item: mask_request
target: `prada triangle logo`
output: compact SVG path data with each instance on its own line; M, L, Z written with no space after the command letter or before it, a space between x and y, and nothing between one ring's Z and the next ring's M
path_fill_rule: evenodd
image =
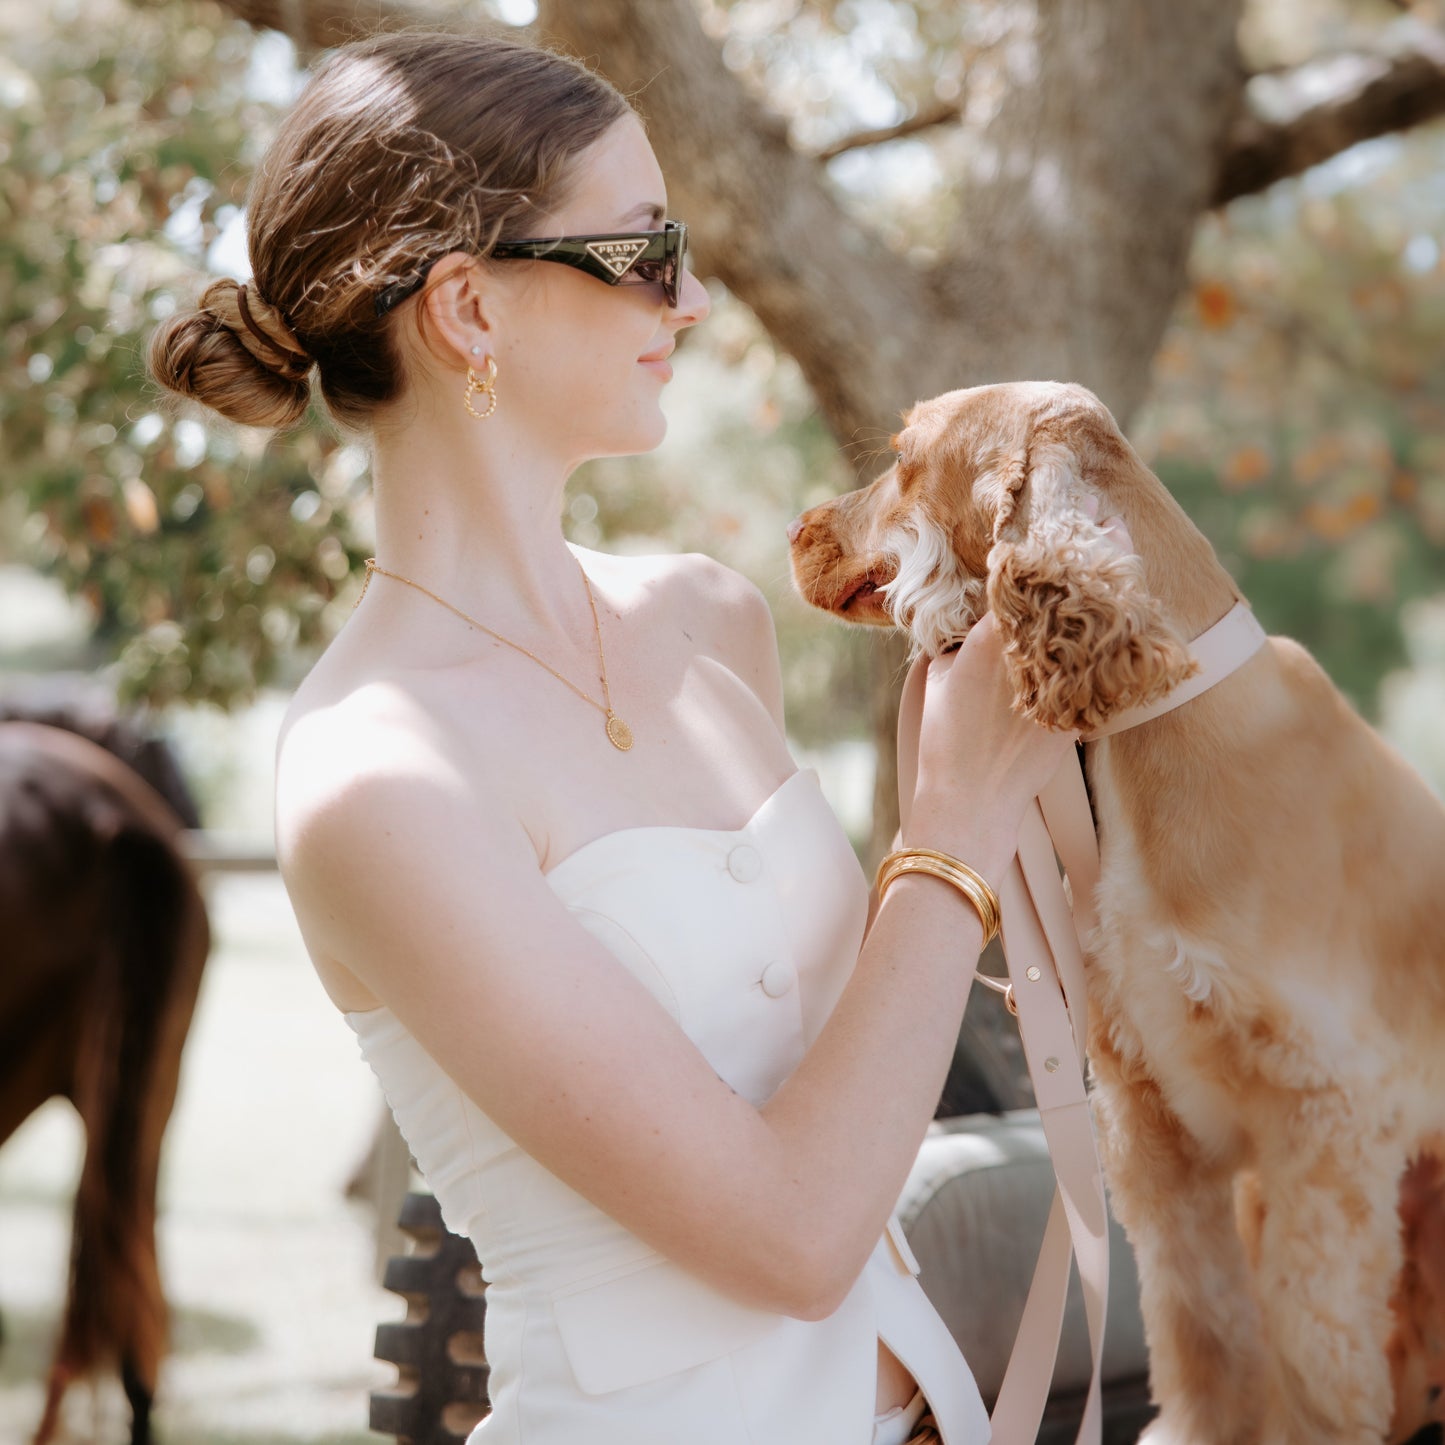
M587 242L586 251L610 270L615 277L621 277L630 270L649 243L645 238Z

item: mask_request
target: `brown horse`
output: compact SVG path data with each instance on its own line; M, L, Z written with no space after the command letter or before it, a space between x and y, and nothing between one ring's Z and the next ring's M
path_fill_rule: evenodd
M155 1253L155 1203L161 1140L175 1098L181 1054L210 940L205 906L178 841L183 827L196 821L194 807L169 756L147 750L137 734L112 720L96 731L112 751L69 730L0 716L0 1144L46 1099L61 1094L72 1101L86 1129L86 1150L74 1208L68 1295L35 1445L54 1438L68 1385L103 1368L118 1368L132 1411L132 1445L149 1445L151 1404L165 1340L166 1313ZM116 754L151 773L155 787Z

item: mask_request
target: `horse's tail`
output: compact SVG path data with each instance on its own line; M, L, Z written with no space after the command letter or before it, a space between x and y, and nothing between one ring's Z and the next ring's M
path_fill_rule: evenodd
M70 1382L103 1366L118 1365L133 1410L132 1445L149 1441L149 1414L166 1337L166 1313L155 1248L156 1185L162 1135L174 1102L182 1052L210 942L205 906L189 865L177 849L177 828L159 829L153 812L128 808L109 839L104 860L106 899L103 949L91 978L77 1054L74 1101L86 1127L87 1148L75 1202L68 1296L36 1445L44 1445L58 1429L60 1403Z

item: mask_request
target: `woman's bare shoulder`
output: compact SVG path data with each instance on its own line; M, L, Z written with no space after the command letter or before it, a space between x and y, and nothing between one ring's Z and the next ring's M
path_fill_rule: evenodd
M618 569L611 574L625 585L630 582L680 629L690 650L716 658L747 684L767 708L780 732L783 727L782 679L775 624L768 601L760 588L744 575L707 554L694 552L634 557L604 557L600 566Z
M372 865L392 879L396 903L406 907L416 891L405 870L444 838L474 846L508 830L513 845L527 841L512 812L495 799L482 799L485 783L466 773L425 708L404 681L381 673L343 677L333 664L309 675L293 697L279 732L275 763L274 833L277 864L311 958L325 988L340 1009L375 1007L377 978L364 982L354 967L354 941L337 929L337 920L358 914L359 881ZM483 837L457 838L462 819Z
M766 608L767 604L760 589L740 572L707 554L696 552L676 554L673 559L675 579L678 585L689 590L697 601L714 605L721 611L732 612L739 608Z
M428 808L460 806L471 816L516 829L516 811L501 779L486 768L486 750L466 746L448 722L449 710L428 694L431 683L425 673L349 666L342 658L318 664L294 695L280 726L275 759L275 824L278 865L290 884L314 857L313 841L322 840L328 846L355 829L385 827Z
M365 768L369 761L387 761L392 751L385 744L396 741L397 735L417 732L422 719L412 688L383 668L357 669L341 648L334 646L314 666L294 692L280 724L277 746L277 769L308 776L319 767L325 776Z
M698 552L634 555L605 554L581 552L585 566L606 570L623 583L645 591L675 614L707 628L710 633L748 634L762 620L771 625L771 614L763 592L743 574L707 554Z
M775 624L769 603L759 587L742 574L706 555L686 554L684 584L702 627L708 630L715 653L764 703L781 733L784 727L781 667Z

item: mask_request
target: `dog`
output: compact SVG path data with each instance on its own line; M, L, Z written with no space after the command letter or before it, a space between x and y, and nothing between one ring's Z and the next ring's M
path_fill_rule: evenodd
M1087 736L1122 711L1161 698L1196 669L1187 646L1241 599L1208 542L1130 446L1105 406L1082 386L1020 382L958 390L913 406L891 442L895 461L870 484L803 513L789 529L794 581L806 601L849 622L907 629L917 652L933 656L961 640L985 609L998 619L1017 711L1051 729L1077 730L1100 840L1099 925L1084 942L1088 973L1091 1095L1112 1202L1137 1256L1156 1416L1143 1438L1155 1445L1376 1445L1445 1418L1445 811L1420 777L1359 717L1301 645L1273 637L1229 678L1175 710L1096 742ZM1119 518L1134 551L1116 546Z

